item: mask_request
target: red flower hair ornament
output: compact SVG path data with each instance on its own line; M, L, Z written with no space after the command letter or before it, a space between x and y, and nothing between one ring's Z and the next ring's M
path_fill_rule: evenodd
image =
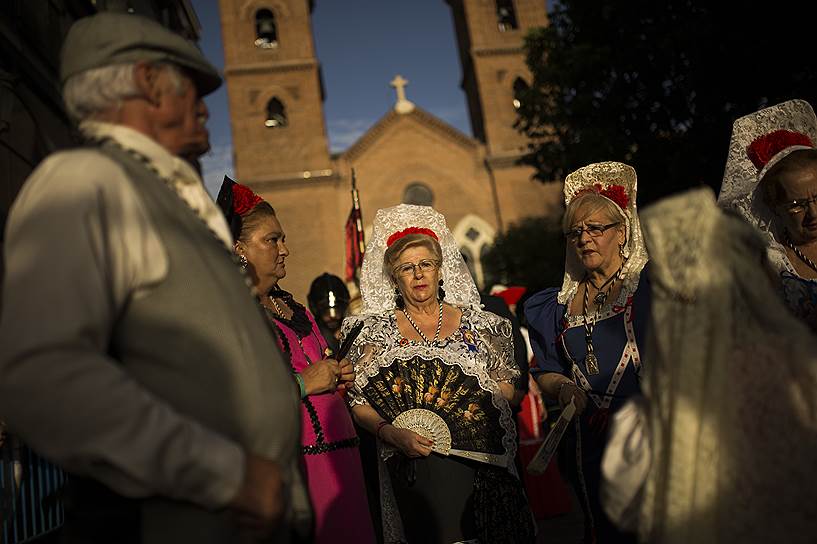
M414 227L409 227L405 229L394 233L388 238L386 243L387 247L389 247L398 240L410 234L422 234L430 237L438 241L438 236L430 229L426 228Z
M253 209L257 205L263 201L263 199L246 186L236 183L232 186L233 198L232 206L234 212L239 215L244 215Z
M750 160L758 170L762 170L774 156L787 148L794 146L801 146L814 147L813 141L806 135L798 132L780 129L766 134L755 139L747 148L747 155Z
M604 187L600 184L597 183L592 186L578 192L574 197L590 193L598 194L611 200L619 206L622 210L626 209L630 201L624 186L615 184Z

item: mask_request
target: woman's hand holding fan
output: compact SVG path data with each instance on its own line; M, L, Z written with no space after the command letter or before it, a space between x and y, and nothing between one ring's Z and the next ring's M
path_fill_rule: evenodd
M399 450L407 457L411 458L428 457L432 451L433 441L423 437L415 432L408 429L399 428L392 425L388 425L382 429L380 434L384 441L385 441Z

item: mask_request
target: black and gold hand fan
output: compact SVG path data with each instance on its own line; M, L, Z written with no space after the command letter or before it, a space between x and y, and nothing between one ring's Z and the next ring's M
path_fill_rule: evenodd
M378 374L370 378L361 391L378 413L397 427L409 429L434 441L432 451L444 455L454 455L507 468L510 457L502 442L505 432L500 423L501 411L493 405L491 393L480 388L476 377L465 374L459 366L446 363L437 358L428 359L419 356L406 360L396 360L390 366L381 368Z

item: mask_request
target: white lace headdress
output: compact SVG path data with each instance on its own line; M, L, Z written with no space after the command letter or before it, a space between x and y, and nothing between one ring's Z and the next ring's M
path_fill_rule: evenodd
M718 199L719 206L734 209L750 223L763 232L769 245L769 259L779 269L787 269L791 267L779 242L781 233L776 231L774 214L764 201L762 191L757 190L758 182L772 166L796 150L812 148L817 141L817 117L808 102L797 99L784 102L758 111L740 118L734 122L724 176ZM799 143L798 135L804 136L811 141L811 145L803 145L806 141ZM756 161L750 159L751 154Z
M641 271L647 262L648 258L637 213L636 199L637 191L637 178L635 170L631 166L618 162L609 161L589 164L569 174L564 181L564 194L565 204L569 205L573 198L584 192L594 192L614 202L622 211L625 219L626 237L624 248L625 262L619 275L623 280L623 287L616 304L623 305L628 295L634 292L638 284ZM586 273L576 258L567 251L563 284L558 296L558 303L567 304L577 292L578 285Z
M441 269L441 277L444 281L445 301L455 305L480 308L480 299L478 290L461 255L458 245L446 224L444 216L431 207L404 204L378 210L375 217L371 239L366 248L362 267L360 288L363 301L362 314L380 314L395 309L395 284L384 269L384 260L388 238L395 233L411 227L431 229L437 236L442 250L443 263Z

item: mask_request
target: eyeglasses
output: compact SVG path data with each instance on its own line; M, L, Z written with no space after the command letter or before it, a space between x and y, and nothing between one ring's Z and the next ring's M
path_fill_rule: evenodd
M415 269L419 268L421 272L425 274L437 269L439 266L439 261L428 259L423 259L416 264L412 263L404 263L397 266L393 269L394 274L403 277L407 277L415 274Z
M810 203L817 203L817 194L811 198L797 199L781 204L780 207L790 214L795 215L805 212L805 211Z
M587 225L584 227L578 227L563 233L569 242L574 243L581 237L582 233L586 231L591 237L596 238L601 236L609 229L620 224L620 222L616 222L604 225Z

